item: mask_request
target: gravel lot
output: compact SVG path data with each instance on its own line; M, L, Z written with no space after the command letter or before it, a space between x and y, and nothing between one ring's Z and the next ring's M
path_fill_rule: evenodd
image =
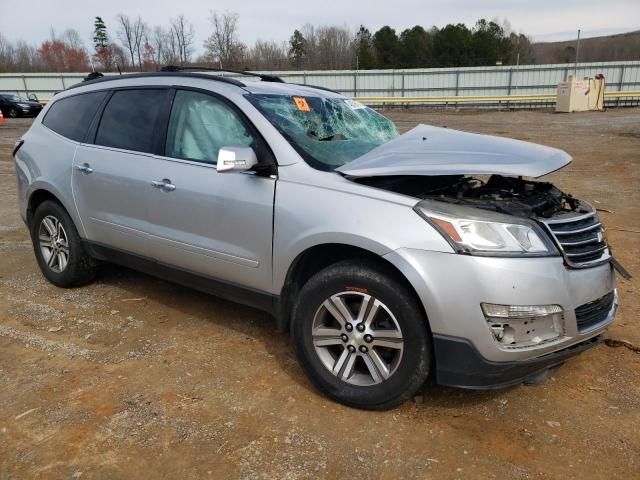
M598 205L616 256L636 277L630 281L619 279L621 309L608 338L628 342L603 344L566 363L546 384L483 393L433 387L399 408L386 412L361 412L334 404L314 390L296 363L288 336L274 331L268 315L122 268L107 267L98 282L84 288L63 291L45 282L37 267L26 230L18 214L14 168L9 149L31 123L28 119L6 120L0 132L0 479L265 478L508 478L512 479L593 478L640 478L640 352L640 327L637 313L640 309L640 109L620 109L599 113L554 114L548 111L494 112L388 111L402 129L425 123L513 137L564 148L575 157L572 165L548 177L560 187Z

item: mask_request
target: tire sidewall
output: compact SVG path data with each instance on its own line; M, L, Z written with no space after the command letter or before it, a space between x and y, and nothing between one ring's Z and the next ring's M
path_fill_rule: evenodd
M431 353L431 342L425 318L414 297L408 293L406 288L392 277L373 269L350 263L327 268L313 277L302 289L293 313L292 334L297 355L303 367L313 382L323 391L333 398L351 406L374 409L388 408L402 402L412 395L425 381L429 373ZM339 379L328 371L315 352L311 332L314 317L321 304L332 295L349 290L366 293L384 303L394 315L402 332L404 344L402 357L399 365L392 376L380 384L369 386L360 386L352 385Z
M81 258L84 254L78 233L72 220L64 208L56 202L50 201L44 201L36 210L33 217L30 230L35 255L40 268L44 276L53 284L62 287L69 287L78 284L78 278L82 276L82 271ZM39 243L39 230L42 220L47 216L54 216L61 224L65 231L69 248L69 258L66 268L61 272L55 272L48 266L43 256Z

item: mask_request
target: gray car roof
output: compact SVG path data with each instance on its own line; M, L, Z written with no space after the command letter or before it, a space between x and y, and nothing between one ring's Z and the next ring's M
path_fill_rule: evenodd
M134 85L144 84L145 79L170 78L172 84L180 84L180 78L188 79L192 78L222 82L240 89L257 94L268 94L291 95L312 96L326 98L344 97L338 93L323 88L297 84L252 80L248 80L240 75L225 75L196 72L147 72L141 73L118 75L109 75L93 80L79 83L66 89L71 90L82 87L97 86L107 89L111 82L117 82L118 87L131 80Z

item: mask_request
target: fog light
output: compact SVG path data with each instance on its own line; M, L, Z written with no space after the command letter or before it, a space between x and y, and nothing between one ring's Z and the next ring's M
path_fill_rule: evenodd
M558 305L505 305L482 303L481 306L488 325L491 330L495 340L502 346L513 348L533 346L558 339L564 332L563 308Z

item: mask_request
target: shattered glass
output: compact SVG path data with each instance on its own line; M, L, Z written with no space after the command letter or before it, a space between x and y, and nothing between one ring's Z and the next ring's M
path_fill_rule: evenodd
M321 170L332 170L349 162L399 135L396 126L388 119L369 108L350 99L340 98L302 97L283 95L254 94L247 97L287 139L309 164Z

